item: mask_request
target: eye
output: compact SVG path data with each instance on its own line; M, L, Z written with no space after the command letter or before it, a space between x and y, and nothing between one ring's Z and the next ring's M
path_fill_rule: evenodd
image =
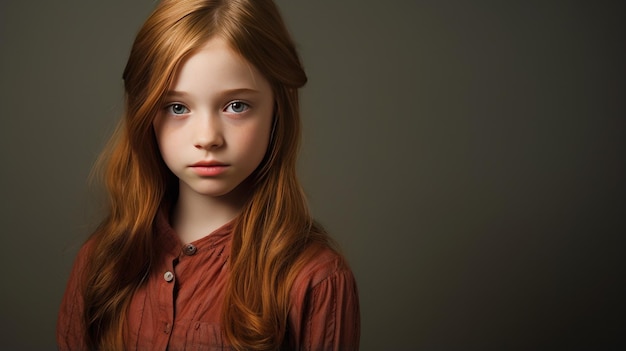
M182 104L177 103L171 104L166 107L169 113L176 115L180 115L184 114L189 113L189 109Z
M233 113L242 113L249 109L250 107L249 105L241 101L236 101L229 103L226 109L226 112Z

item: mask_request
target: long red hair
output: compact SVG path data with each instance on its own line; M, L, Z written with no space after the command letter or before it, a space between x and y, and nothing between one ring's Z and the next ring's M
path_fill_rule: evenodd
M199 48L213 36L220 36L267 78L274 92L276 109L273 131L265 158L249 180L255 186L235 223L230 261L230 277L223 306L222 327L226 338L234 348L268 350L279 348L285 336L291 286L300 268L321 246L329 244L326 234L311 218L305 196L296 178L296 162L300 138L298 90L307 80L292 40L272 0L166 0L161 2L140 30L133 45L124 73L125 93L125 115L104 154L104 182L109 195L109 214L92 236L92 251L86 269L84 284L86 339L91 349L123 349L124 332L127 309L133 294L142 284L158 254L153 246L153 228L156 215L160 208L171 208L177 197L178 181L165 165L158 150L152 123L182 60Z

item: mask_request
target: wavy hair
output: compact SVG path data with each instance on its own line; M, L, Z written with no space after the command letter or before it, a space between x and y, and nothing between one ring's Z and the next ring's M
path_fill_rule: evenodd
M95 349L123 349L124 334L127 309L133 294L142 284L158 254L153 246L153 228L158 209L172 207L177 198L178 181L165 165L158 150L152 124L166 92L183 60L216 35L225 39L233 49L258 69L270 83L275 97L274 129L264 160L248 179L255 185L235 222L230 260L230 278L226 289L222 320L223 334L234 348L269 350L279 348L286 334L290 290L299 268L329 241L324 231L312 220L304 194L296 176L296 163L300 137L298 90L307 80L293 42L275 4L270 0L165 0L160 3L137 34L123 75L125 91L125 114L102 157L104 183L109 195L109 213L92 236L92 247L84 281L86 339L89 347Z

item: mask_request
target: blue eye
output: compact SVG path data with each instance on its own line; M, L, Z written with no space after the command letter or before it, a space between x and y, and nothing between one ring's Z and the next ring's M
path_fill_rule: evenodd
M232 102L227 106L226 111L232 113L242 113L249 109L249 105L241 101L235 101L233 102Z
M169 111L171 113L175 115L180 115L184 114L189 113L189 111L187 107L186 107L182 104L174 103L176 104L171 104L167 106L167 108Z

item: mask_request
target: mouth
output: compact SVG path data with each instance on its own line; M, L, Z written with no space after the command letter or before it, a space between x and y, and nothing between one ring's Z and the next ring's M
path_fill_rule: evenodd
M201 161L191 165L190 167L223 167L228 166L227 164L217 161Z
M208 177L217 176L225 172L230 165L216 161L201 161L191 165L190 168L198 175L202 177Z

